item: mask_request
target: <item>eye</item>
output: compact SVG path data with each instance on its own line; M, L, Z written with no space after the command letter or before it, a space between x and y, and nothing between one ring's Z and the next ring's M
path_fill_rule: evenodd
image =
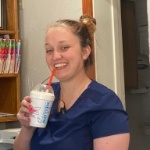
M46 54L52 54L53 50L46 50Z
M60 49L61 51L65 51L69 49L69 46L61 46Z

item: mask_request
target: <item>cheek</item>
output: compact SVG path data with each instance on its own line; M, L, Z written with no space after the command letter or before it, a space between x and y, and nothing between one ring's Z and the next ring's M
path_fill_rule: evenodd
M82 62L83 61L82 54L80 53L75 53L71 55L70 55L69 59L72 61L76 62L74 63Z
M48 56L47 55L45 56L46 62L48 65Z
M45 59L46 57L46 62L49 66L51 63L51 57L48 55L46 55Z

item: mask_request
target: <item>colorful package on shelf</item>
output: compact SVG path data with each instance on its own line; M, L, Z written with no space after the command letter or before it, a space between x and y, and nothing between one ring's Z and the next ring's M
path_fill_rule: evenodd
M19 39L16 43L15 48L16 46L15 51L15 65L14 72L17 73L18 73L20 66L20 51L21 43Z
M0 73L2 73L3 63L3 57L2 44L2 39L0 39Z
M8 41L9 40L4 39L0 39L0 54L1 52L0 61L0 67L1 73L4 73L5 71L6 66L7 54L7 49L8 51L7 47L8 43L7 45Z
M8 73L18 73L20 65L20 47L21 43L20 40L10 39L0 39L0 72L1 74Z
M11 46L10 44L11 52L11 58L10 62L9 73L14 73L15 61L15 39L10 39Z
M3 39L3 40L5 47L5 51L4 49L5 53L5 57L4 55L5 59L5 61L3 65L3 73L8 73L9 72L10 58L9 46L9 42L10 43L8 39Z

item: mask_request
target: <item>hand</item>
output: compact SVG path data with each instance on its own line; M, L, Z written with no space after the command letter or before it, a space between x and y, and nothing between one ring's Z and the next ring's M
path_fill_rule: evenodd
M30 121L30 117L29 116L31 115L29 114L33 112L33 108L31 104L30 105L31 99L29 96L27 96L22 100L20 109L18 113L17 112L17 117L20 122L22 126L26 127L27 128L33 128L31 127L30 127L29 123Z

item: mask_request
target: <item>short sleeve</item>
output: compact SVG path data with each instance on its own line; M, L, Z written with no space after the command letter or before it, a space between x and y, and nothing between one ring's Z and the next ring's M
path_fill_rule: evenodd
M93 136L94 140L96 138L108 136L116 134L124 133L128 133L129 131L128 120L128 116L125 111L117 110L103 110L105 111L95 112L93 113L91 127L91 132Z

